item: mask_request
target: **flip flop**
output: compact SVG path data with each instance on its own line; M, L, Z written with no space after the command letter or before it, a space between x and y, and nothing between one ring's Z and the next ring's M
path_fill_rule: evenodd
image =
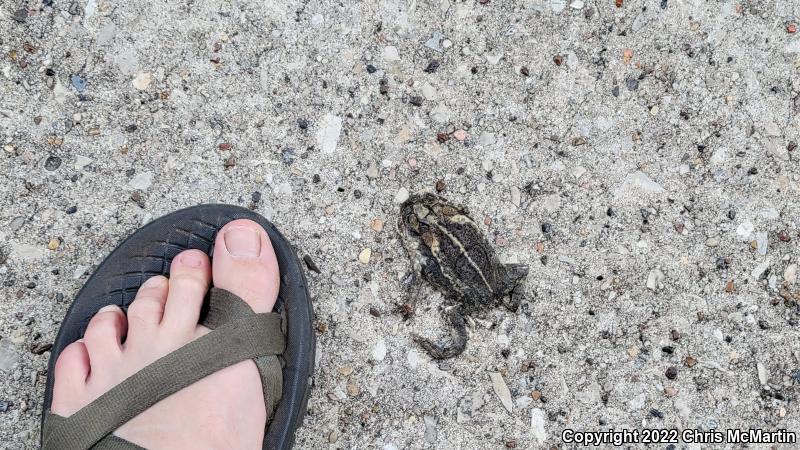
M314 364L315 335L312 329L313 310L304 272L291 245L270 222L255 212L240 207L220 204L196 206L177 211L145 225L124 241L101 263L80 291L68 311L51 350L43 409L41 442L43 450L117 450L142 448L113 435L114 430L158 401L216 371L246 359L254 359L261 375L268 416L272 411L272 418L265 431L263 449L291 449L295 431L302 423L306 410ZM255 314L245 302L229 292L212 287L205 303L202 323L213 331L156 361L122 382L82 409L67 418L51 414L55 362L64 348L82 337L92 316L105 305L117 305L126 311L143 282L154 275L169 275L171 260L185 249L198 249L211 255L216 234L226 223L237 219L249 219L261 225L267 232L275 251L280 270L280 289L273 313Z

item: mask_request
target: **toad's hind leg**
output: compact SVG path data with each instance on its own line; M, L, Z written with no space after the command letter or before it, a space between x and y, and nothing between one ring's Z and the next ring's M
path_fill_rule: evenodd
M416 334L412 334L412 338L434 359L447 359L455 357L459 355L465 350L468 337L466 328L465 317L466 312L462 306L455 306L446 312L447 317L452 327L451 333L453 338L449 345L442 343L435 343Z

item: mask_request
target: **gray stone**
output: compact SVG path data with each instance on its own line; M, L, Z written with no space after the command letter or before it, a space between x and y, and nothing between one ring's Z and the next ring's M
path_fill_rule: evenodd
M438 31L434 31L432 37L425 42L424 46L430 49L434 50L438 52L442 52L441 42L444 37L444 35Z
M8 373L15 367L19 360L18 351L10 339L6 338L0 338L0 371Z
M437 440L437 434L438 434L436 426L437 424L437 419L433 416L425 414L423 418L425 428L424 435L425 441L431 444L435 444Z
M153 172L142 172L134 175L134 177L128 182L128 186L133 189L145 191L152 185L153 179Z

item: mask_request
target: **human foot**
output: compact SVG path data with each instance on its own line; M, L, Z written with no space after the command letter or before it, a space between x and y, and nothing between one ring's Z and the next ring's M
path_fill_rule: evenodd
M69 416L147 365L210 331L198 324L203 298L212 280L214 286L232 292L247 302L256 313L271 311L276 300L279 286L279 271L276 257L266 232L257 223L247 220L236 220L225 225L217 234L213 262L200 250L186 250L173 259L169 279L159 276L151 278L140 288L126 315L116 306L105 307L95 315L88 326L83 339L66 347L57 360L51 412L61 416ZM115 435L148 449L260 448L267 419L259 374L254 363L248 360L223 369L162 400L115 431Z

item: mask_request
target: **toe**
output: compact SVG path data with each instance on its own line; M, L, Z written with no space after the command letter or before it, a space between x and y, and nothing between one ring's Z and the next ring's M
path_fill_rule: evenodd
M125 336L127 329L127 321L123 312L117 305L108 305L99 310L92 318L89 323L84 334L84 343L89 355L90 361L94 364L104 360L118 356L122 349L121 344L123 336Z
M277 297L279 286L279 270L276 256L266 231L259 225L251 220L239 219L226 224L220 231L216 238L213 262L213 280L216 287L230 291L244 300L257 312L268 312L272 310Z
M65 417L70 415L81 407L81 397L86 385L86 380L90 372L90 366L88 353L83 341L78 341L66 346L57 359L54 370L54 379L53 398L51 406L51 412Z
M128 326L128 335L126 340L126 344L140 340L152 334L160 323L162 319L167 298L168 288L168 281L166 277L158 275L148 279L142 284L138 290L135 298L128 308L127 312Z
M190 333L194 331L198 323L203 302L211 281L211 264L207 255L199 250L185 250L174 258L170 269L169 288L162 325L180 333Z

